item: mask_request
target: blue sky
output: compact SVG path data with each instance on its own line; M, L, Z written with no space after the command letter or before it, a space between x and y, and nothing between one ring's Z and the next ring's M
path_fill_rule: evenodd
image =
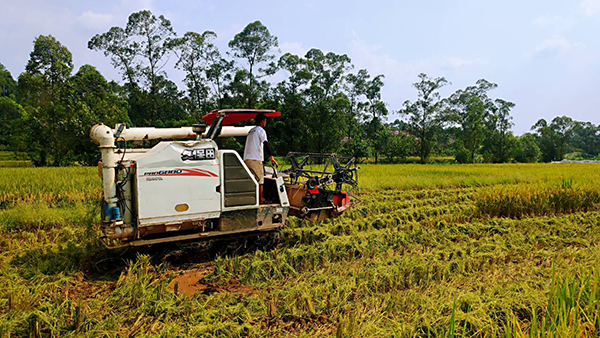
M350 56L356 69L365 68L373 75L382 74L386 76L383 97L391 111L397 111L405 100L413 100L416 94L411 85L422 71L433 77L444 76L453 84L442 91L444 96L484 78L500 85L489 94L517 103L513 113L516 135L525 132L540 118L550 119L558 115L567 115L577 119L600 124L600 61L600 0L544 1L316 1L174 1L130 0L80 1L0 0L0 60L16 77L23 71L36 36L51 34L72 51L76 68L87 63L94 65L109 79L120 80L120 76L101 53L87 50L87 42L93 35L107 31L112 26L125 26L129 13L143 9L149 9L170 19L176 32L181 36L187 31L213 30L218 34L217 44L223 53L226 49L227 42L249 22L260 19L279 40L281 51L302 54L312 47ZM181 72L168 67L169 77L177 82L184 76Z

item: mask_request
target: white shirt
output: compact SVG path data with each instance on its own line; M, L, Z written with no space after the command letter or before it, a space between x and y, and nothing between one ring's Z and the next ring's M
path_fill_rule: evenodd
M243 160L253 160L264 161L263 148L263 142L267 141L267 136L266 132L261 126L256 126L250 130L247 136L245 146Z

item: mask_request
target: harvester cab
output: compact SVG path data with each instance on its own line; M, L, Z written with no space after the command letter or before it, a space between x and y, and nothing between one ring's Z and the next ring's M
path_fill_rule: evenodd
M268 110L236 109L211 110L203 119L205 123L179 128L128 128L122 123L113 129L100 123L91 129L91 139L99 146L102 160L99 164L99 174L103 181L102 229L106 245L111 248L148 245L252 232L274 231L283 227L288 214L315 221L338 216L359 200L351 192L357 185L354 159L341 166L336 155L324 155L292 153L288 154L292 167L279 174L275 168L265 169L264 195L270 204L259 204L259 184L236 150L220 149L214 140L218 137L246 136L253 126L231 126L252 119L260 112L268 117L281 116L279 112ZM163 140L151 148L127 148L127 141ZM303 167L309 159L317 159L322 165L323 170L308 170ZM328 163L333 163L333 171L327 171ZM348 186L348 191L341 190Z

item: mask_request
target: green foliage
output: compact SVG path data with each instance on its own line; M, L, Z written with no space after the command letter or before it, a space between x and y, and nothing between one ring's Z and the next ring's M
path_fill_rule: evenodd
M46 36L40 35L35 39L33 51L30 54L30 58L26 66L26 71L34 76L41 75L49 88L53 95L55 87L67 81L73 69L72 55L70 51L51 35Z
M501 99L496 99L491 106L490 111L486 117L485 123L487 128L486 136L483 142L482 150L486 162L501 163L509 162L513 155L516 140L510 129L514 124L510 115L510 111L514 108L515 104Z
M0 64L0 96L10 96L16 94L17 84L9 71L5 67L1 62Z
M430 155L432 148L436 141L435 136L435 131L440 128L443 122L441 112L443 102L439 93L440 88L450 83L443 77L435 78L429 78L425 73L419 74L420 81L412 85L417 89L418 98L415 102L405 101L401 113L408 117L408 123L409 131L415 136L417 143L417 153L423 163L427 161Z
M71 54L66 47L51 36L39 36L34 43L34 49L30 55L30 59L26 68L27 72L21 74L18 81L20 102L27 112L26 117L22 122L25 127L20 131L18 148L26 149L35 165L63 165L69 163L72 159L73 149L71 148L70 137L71 127L77 126L78 120L77 112L83 109L81 103L70 99L71 88L69 82L72 65Z
M188 95L191 106L189 110L193 112L196 120L200 120L201 112L209 110L209 97L210 89L208 85L208 78L207 74L211 68L221 57L217 48L212 42L217 36L213 31L206 31L201 34L193 32L186 32L183 37L172 39L169 43L169 47L174 49L178 57L176 67L182 69L186 72L186 76L184 80L188 88Z
M246 106L253 109L257 102L257 82L255 72L255 68L261 64L266 63L275 59L272 49L278 47L278 40L276 36L271 35L268 29L259 21L251 22L229 42L232 56L243 60L248 64L247 87L242 89L245 95L246 101ZM245 87L245 81L239 81L237 86ZM265 74L268 70L259 68L259 72Z
M17 103L13 99L9 97L4 96L0 96L0 145L8 145L12 138L14 133L14 130L19 127L19 121L26 116L25 110Z
M462 164L470 162L470 154L469 150L468 150L462 146L459 146L455 151L455 158L458 163L462 163Z
M591 155L596 155L600 154L600 127L596 126L589 122L581 122L575 121L575 126L574 124L573 130L572 147L576 148L581 149L584 154Z
M169 20L148 10L131 13L124 27L116 26L91 38L88 43L89 49L103 52L122 76L124 84L108 83L93 66L85 65L73 76L72 53L52 36L38 36L25 71L20 75L16 84L9 72L0 64L1 96L8 97L24 110L11 126L3 122L0 128L0 144L19 152L27 152L35 165L94 164L98 154L86 137L90 126L99 122L111 125L119 121L134 126L172 127L198 122L205 113L216 108L259 108L280 110L284 116L269 122L268 134L276 154L282 155L290 151L333 152L378 160L399 161L415 153L423 164L432 156L450 156L458 150L458 162L510 162L519 152L519 161L536 161L535 147L529 143L517 141L510 131L513 124L510 113L515 104L501 99L491 99L487 93L497 85L482 79L444 99L438 91L449 83L444 77L434 78L421 73L415 86L418 98L413 102L407 100L399 112L403 118L390 125L386 121L389 110L381 95L385 78L384 74L372 75L365 69L355 70L349 56L312 48L303 56L287 53L277 58L278 39L259 21L249 23L229 43L229 50L221 53L213 42L216 37L213 31L190 32L178 37ZM582 158L593 158L600 150L598 126L559 117L549 125L544 122L534 126L537 142L545 161L561 159L567 151L582 152ZM178 56L174 66L185 73L186 90L180 91L169 77L165 65L172 54ZM4 98L1 113L4 120L17 116L18 107ZM468 151L467 161L463 160L461 146Z
M476 159L476 153L478 152L486 134L485 126L486 118L490 113L491 110L496 109L503 118L497 120L502 122L502 129L506 130L510 122L507 118L512 103L501 101L498 102L499 107L495 106L493 101L487 95L488 91L497 87L497 85L484 79L479 79L475 86L470 86L462 90L458 90L449 97L445 103L447 107L444 113L444 119L456 125L460 128L460 132L459 137L465 149L469 150L469 162L475 163Z
M75 75L71 76L72 63L68 49L51 37L40 36L36 41L26 72L19 77L19 97L25 111L15 123L11 137L13 149L27 152L35 165L65 165L77 161L84 164L95 164L98 156L95 148L88 140L88 132L94 124L101 122L112 124L129 121L126 103L113 93L105 78L91 65L83 65Z
M103 51L105 56L109 56L113 65L121 72L123 77L127 82L130 110L129 114L134 123L150 125L172 121L174 115L178 119L184 117L180 111L179 93L175 84L167 79L163 67L174 46L172 39L176 36L170 21L161 15L157 17L148 10L131 13L125 28L113 27L103 34L98 34L91 38L88 44L88 49Z
M533 163L538 162L541 156L541 151L533 134L527 133L517 138L515 148L514 157L517 162L526 163Z
M389 130L391 136L389 140L384 149L384 153L388 160L393 162L399 160L404 160L410 154L410 150L414 148L414 138L404 134L400 131L394 130Z
M573 120L566 116L556 116L549 125L544 119L540 119L531 129L535 131L539 146L542 153L542 159L544 162L557 161L561 161L566 153L568 152L570 145L570 141L573 135L573 131L575 124Z

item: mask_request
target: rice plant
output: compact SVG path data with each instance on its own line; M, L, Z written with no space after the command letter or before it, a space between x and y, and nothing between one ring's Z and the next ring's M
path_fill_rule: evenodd
M0 303L0 336L153 336L284 337L288 336L387 337L532 337L597 336L600 322L598 317L600 241L599 187L596 166L583 164L483 165L362 165L359 173L363 203L336 219L314 224L291 217L272 245L251 250L241 248L206 260L193 248L146 248L143 253L105 251L97 240L101 183L94 168L0 168ZM180 276L188 276L196 292L187 297L170 283Z

